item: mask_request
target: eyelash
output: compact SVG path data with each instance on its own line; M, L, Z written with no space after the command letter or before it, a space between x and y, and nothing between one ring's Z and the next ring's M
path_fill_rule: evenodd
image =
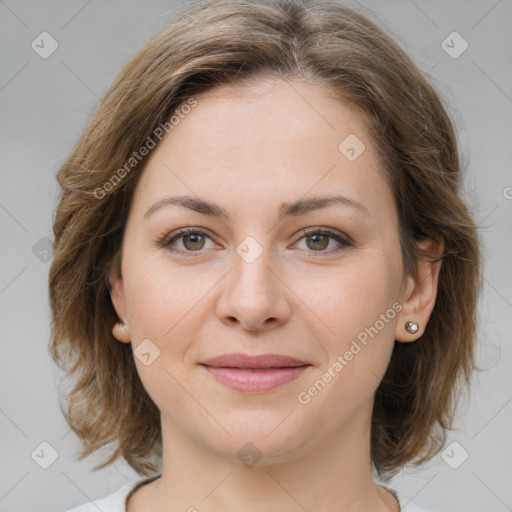
M196 251L184 251L173 248L171 244L175 241L187 235L203 235L211 239L211 238L206 232L192 228L186 228L177 232L172 237L166 236L158 245L171 252L181 254L187 257L196 257L201 256L204 251L200 250ZM301 236L298 241L299 241L309 235L319 234L330 237L340 243L342 247L334 250L326 251L311 251L312 253L322 255L329 255L337 252L349 247L354 247L353 243L336 232L324 229L312 229L300 232Z

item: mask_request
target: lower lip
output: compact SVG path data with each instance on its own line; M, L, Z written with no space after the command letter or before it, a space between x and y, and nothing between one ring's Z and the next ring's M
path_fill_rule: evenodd
M283 368L253 369L223 368L209 367L203 365L216 380L223 384L236 390L252 393L258 393L268 391L278 387L298 378L310 365L297 367Z

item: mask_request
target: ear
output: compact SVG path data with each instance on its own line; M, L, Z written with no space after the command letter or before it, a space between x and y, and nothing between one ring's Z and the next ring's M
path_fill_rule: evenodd
M409 275L406 279L406 283L401 296L400 302L402 309L399 314L396 326L395 339L400 342L407 342L414 341L422 336L425 330L435 304L437 293L439 272L440 272L442 261L418 261L417 266L418 270L418 274L416 279ZM418 241L417 245L431 256L435 258L439 257L443 254L444 245L442 241L437 241L429 237ZM405 323L409 321L418 323L418 330L413 334L408 332L405 327Z
M113 306L120 320L113 327L112 332L115 338L119 341L128 343L132 340L129 332L129 327L127 321L125 296L124 291L122 278L121 277L117 265L115 265L109 276L110 294Z

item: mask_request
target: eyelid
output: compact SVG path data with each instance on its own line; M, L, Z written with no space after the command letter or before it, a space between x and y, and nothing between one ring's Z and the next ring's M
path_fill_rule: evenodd
M355 243L348 236L341 232L332 228L322 227L318 226L301 229L296 235L297 239L293 245L297 243L310 233L324 235L336 240L341 247L327 251L307 251L313 254L323 255L327 256L341 251L350 247L354 247ZM212 236L206 228L197 227L187 227L172 232L164 237L158 244L158 246L168 250L173 253L178 253L188 257L196 257L204 254L205 250L191 251L183 251L179 249L170 248L171 243L189 234L196 234L207 237L214 241Z
M331 228L319 227L313 227L311 228L306 228L300 231L297 235L297 240L294 245L304 238L309 234L319 234L323 236L327 236L337 241L340 247L326 251L317 251L309 250L308 253L326 257L333 254L336 254L348 248L355 247L355 243L348 236L337 230Z
M341 238L345 243L350 244L354 243L349 236L344 233L332 228L318 226L316 227L305 228L296 233L299 240L304 236L310 233L317 234L315 233L326 234L335 237Z
M186 227L188 228L183 228L172 231L163 237L161 241L162 245L167 244L175 239L179 238L181 236L189 234L197 234L206 235L211 238L210 232L206 228L198 227Z

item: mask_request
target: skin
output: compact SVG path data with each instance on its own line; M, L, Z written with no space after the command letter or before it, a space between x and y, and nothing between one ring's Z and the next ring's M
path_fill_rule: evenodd
M440 264L418 263L418 280L403 273L398 234L398 217L393 196L367 134L365 117L334 99L319 84L293 83L269 78L246 87L220 86L197 98L198 103L151 153L134 194L122 246L122 279L114 270L111 275L111 299L124 328L115 325L112 332L120 342L131 342L134 350L146 338L161 350L159 356L147 367L135 356L136 367L145 388L161 412L163 443L163 477L138 489L128 501L128 512L189 510L212 511L297 511L301 506L310 511L398 511L398 502L372 479L369 438L374 394L388 365L395 340L410 343L422 335L434 306ZM228 352L286 354L308 362L313 365L297 379L268 392L251 395L230 389L214 379L198 362ZM372 325L396 302L403 307L306 406L296 398L318 380L364 329ZM335 205L280 220L277 212L282 203L340 193L363 204L369 210L366 214L351 206ZM145 212L162 197L187 194L217 203L230 213L228 221L173 205L164 206L145 218ZM173 253L157 243L166 236L186 226L203 230L205 237L176 239L172 246L192 256ZM337 147L350 134L356 134L367 148L352 162ZM248 235L259 243L262 253L249 264L235 250ZM262 457L252 468L243 464L236 453L249 442L256 446ZM328 228L350 238L354 245L345 247L334 239L312 238L315 229ZM434 255L443 249L428 238L420 245ZM418 332L410 335L403 326L408 319L420 323ZM311 227L310 236L299 232Z

